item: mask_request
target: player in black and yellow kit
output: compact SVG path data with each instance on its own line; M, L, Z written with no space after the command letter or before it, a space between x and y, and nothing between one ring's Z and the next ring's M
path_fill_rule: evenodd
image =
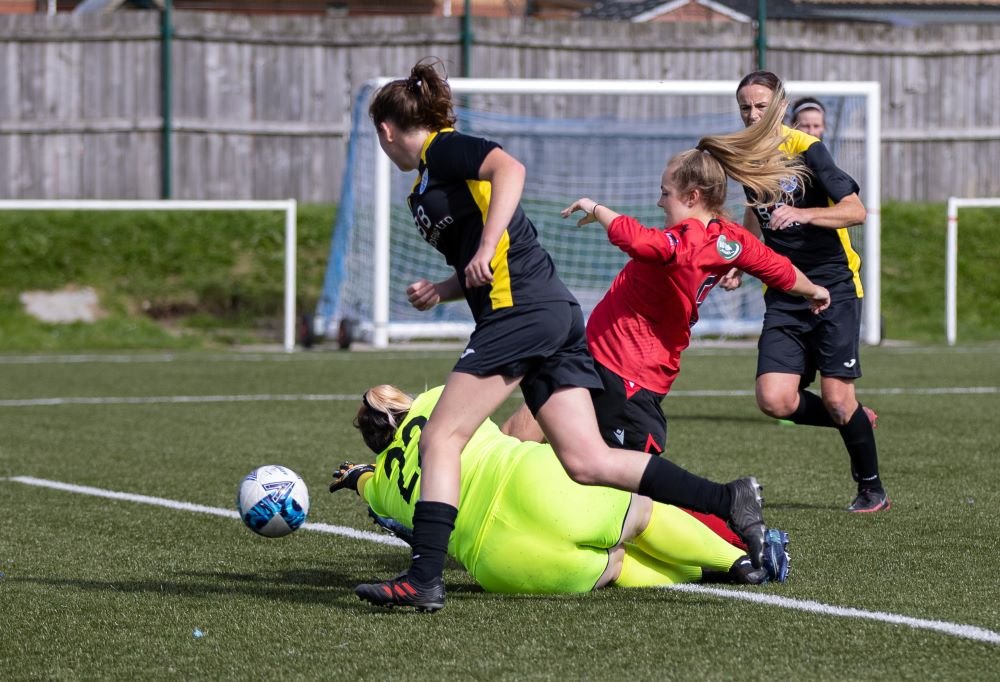
M880 478L874 430L877 415L857 401L854 383L861 375L859 340L863 290L860 277L860 258L853 248L846 227L864 222L866 211L858 195L859 184L835 164L824 144L817 137L777 124L776 141L787 155L802 158L812 175L804 186L790 186L793 203L746 210L744 226L763 237L765 244L786 257L812 280L830 291L831 307L816 317L802 299L771 288L765 292L766 313L759 343L756 389L757 402L763 413L798 424L838 428L850 457L852 474L858 486L856 497L847 510L854 512L874 512L889 509L890 503ZM786 106L786 101L773 101L782 84L772 72L756 71L743 78L736 93L743 122L747 127L759 120L770 106ZM719 286L729 289L739 286L739 273L731 273ZM819 371L821 397L806 389Z
M444 301L465 297L477 324L419 438L422 473L420 500L414 505L412 566L406 575L381 583L359 585L355 590L360 598L378 605L406 605L432 612L443 607L445 595L442 573L450 535L458 513L462 449L481 425L518 386L570 478L577 483L609 486L723 517L747 543L753 565L762 566L765 534L759 484L751 476L723 485L694 476L667 460L632 451L609 450L599 433L589 391L602 387L587 351L581 308L557 276L551 259L538 242L535 229L519 206L526 170L494 142L456 132L450 87L436 69L436 61L420 61L413 67L409 77L388 83L376 92L368 109L382 149L399 170L418 172L408 201L418 230L455 270L444 282L417 281L408 287L409 302L422 311Z
M521 441L503 434L489 418L478 427L462 451L461 505L447 550L486 591L510 593L582 593L604 586L646 587L706 580L759 584L768 580L783 581L787 575L787 554L762 569L754 569L746 555L680 509L632 493L599 486L581 486L569 478L549 445ZM365 392L354 422L367 446L376 454L374 465L344 462L334 474L331 492L347 488L355 490L376 514L410 527L421 489L421 469L418 442L443 389L438 387L411 398L393 385L378 385ZM406 583L382 586L387 598L396 590L406 591Z

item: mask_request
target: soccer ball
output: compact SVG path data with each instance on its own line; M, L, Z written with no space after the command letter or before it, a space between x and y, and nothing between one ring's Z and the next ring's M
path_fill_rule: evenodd
M301 477L293 471L285 467L277 465L266 465L253 470L244 478L239 487L237 497L237 508L245 525L257 534L271 538L285 536L298 528L305 522L309 509L309 494L305 483Z

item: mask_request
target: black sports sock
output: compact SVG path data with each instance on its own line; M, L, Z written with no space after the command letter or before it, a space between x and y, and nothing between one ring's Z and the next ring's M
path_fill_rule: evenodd
M793 422L802 425L833 427L837 426L819 396L809 391L799 390L799 403L796 409L787 419Z
M419 501L415 504L413 518L412 563L408 575L413 581L426 584L442 576L450 534L454 528L457 511L455 507L445 503L429 501Z
M652 456L642 476L637 492L661 503L672 504L704 513L714 514L724 519L728 518L732 501L731 493L726 485L713 482L690 473L664 457Z
M876 444L872 426L860 403L857 409L848 422L838 429L850 456L852 471L857 482L859 491L866 489L879 490L883 489L879 476Z

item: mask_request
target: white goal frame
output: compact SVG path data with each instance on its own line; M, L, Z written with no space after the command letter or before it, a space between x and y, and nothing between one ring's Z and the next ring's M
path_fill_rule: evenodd
M961 207L1000 207L1000 198L965 198L949 197L947 207L946 266L945 289L946 293L945 320L947 345L951 346L955 345L957 337L957 269L958 247L958 212Z
M866 181L862 191L862 199L868 211L864 232L863 259L863 285L865 292L861 339L872 346L881 342L881 217L881 156L881 107L880 84L875 81L842 82L790 81L784 85L790 96L824 95L863 96L865 100L865 151ZM452 78L448 81L454 94L527 94L538 93L564 95L604 94L609 95L735 95L738 81L664 81L577 79L498 79ZM374 210L373 325L372 345L376 348L387 348L390 338L428 336L440 337L445 329L433 323L422 325L406 324L404 329L389 323L390 241L390 196L391 170L389 158L380 150L376 139L375 162ZM390 77L369 80L368 85L378 87L390 82Z
M80 211L273 211L284 213L284 315L283 346L286 353L295 351L296 286L297 203L295 199L282 200L0 200L0 210L17 211L43 211L47 210Z

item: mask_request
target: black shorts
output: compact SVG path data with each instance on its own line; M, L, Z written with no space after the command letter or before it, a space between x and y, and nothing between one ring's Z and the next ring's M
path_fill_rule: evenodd
M583 316L578 304L570 302L551 302L510 309L479 324L473 332L453 371L483 376L523 377L521 389L529 409L535 415L557 389L565 387L581 387L596 391L603 387L587 349Z
M604 391L593 394L593 401L601 436L610 447L641 451L653 454L661 454L666 446L667 424L661 405L664 396L642 388L629 397L626 391L625 380L595 360L596 369L603 382Z
M801 377L800 387L808 386L813 381L818 370L821 376L854 379L861 376L859 341L862 301L859 297L833 302L830 307L819 315L814 315L809 309L791 310L768 308L765 314L763 328L758 344L757 376L767 373L780 373L795 374Z

